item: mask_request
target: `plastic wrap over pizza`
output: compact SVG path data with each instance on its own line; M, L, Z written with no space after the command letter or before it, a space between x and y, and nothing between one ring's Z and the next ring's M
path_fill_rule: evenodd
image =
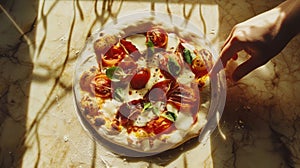
M85 128L97 139L117 153L128 155L134 155L129 153L155 154L174 148L190 139L199 135L209 120L209 110L211 106L212 94L211 78L209 72L213 65L213 54L204 38L183 26L187 22L182 22L176 25L156 15L148 15L142 16L138 13L137 17L130 16L123 18L121 22L112 24L97 32L89 38L77 61L74 84L74 94L79 117Z

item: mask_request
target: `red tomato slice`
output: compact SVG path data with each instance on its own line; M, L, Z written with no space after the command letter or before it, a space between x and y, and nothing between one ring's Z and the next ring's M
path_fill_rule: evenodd
M116 45L112 46L102 58L102 65L105 66L109 66L109 67L117 65L126 55L126 53L123 47L121 46Z
M94 94L97 97L106 98L110 98L111 96L111 81L106 75L102 74L97 74L92 80L90 86L91 86L91 90Z
M166 32L163 30L158 28L154 28L152 29L146 33L147 41L151 40L153 43L155 47L161 48L165 48L167 44L168 40L168 37L167 32Z
M197 77L199 76L203 76L208 73L207 67L206 67L205 63L202 58L198 56L199 57L197 57L192 61L192 65L191 67L193 72Z
M237 60L238 58L238 54L234 54L232 58L233 60Z

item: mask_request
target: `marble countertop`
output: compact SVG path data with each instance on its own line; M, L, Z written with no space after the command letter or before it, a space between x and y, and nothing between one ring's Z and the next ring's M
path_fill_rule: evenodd
M96 142L84 131L76 115L73 101L72 82L76 60L82 48L88 35L112 21L116 22L122 16L142 11L156 11L178 15L193 22L206 36L210 40L217 52L234 25L264 11L272 8L283 1L277 0L250 1L246 0L184 1L174 0L136 1L132 0L116 1L109 0L99 1L57 1L51 0L37 1L31 0L27 1L3 0L0 4L0 108L0 167L124 167L186 167L191 168L198 167L233 168L296 167L300 166L300 59L300 35L296 36L278 56L237 83L228 82L226 105L218 128L214 131L206 145L199 145L197 139L193 139L175 149L154 156L142 158L134 158L122 157L112 153ZM245 53L241 53L238 60L231 63L227 70L228 75L234 67L247 57Z

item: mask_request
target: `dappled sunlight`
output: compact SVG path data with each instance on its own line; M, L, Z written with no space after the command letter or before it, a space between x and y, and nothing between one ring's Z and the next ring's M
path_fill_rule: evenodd
M207 141L200 144L197 137L192 139L178 147L153 156L138 158L120 156L113 153L96 141L83 129L75 111L75 105L73 95L73 79L76 61L91 34L103 28L110 23L119 23L121 17L141 12L149 12L153 11L164 13L168 16L176 15L190 22L200 30L199 35L207 39L211 44L215 60L220 49L234 25L274 6L280 2L242 1L207 1L178 1L166 0L144 1L127 0L115 1L111 0L97 1L76 0L72 1L42 0L37 4L25 5L20 2L15 2L15 6L11 3L5 1L0 3L0 18L5 24L0 30L1 35L9 40L0 39L0 101L1 105L0 114L0 167L112 167L116 166L129 167L200 167L241 167L250 166L267 167L286 166L297 167L299 163L299 113L299 70L299 46L300 40L298 35L277 57L238 82L233 82L230 78L232 70L250 56L242 52L236 61L232 60L227 67L227 91L225 108L224 112L216 115L215 131L208 137ZM22 6L28 8L27 15L25 9L17 11ZM182 27L186 27L187 23L181 23Z

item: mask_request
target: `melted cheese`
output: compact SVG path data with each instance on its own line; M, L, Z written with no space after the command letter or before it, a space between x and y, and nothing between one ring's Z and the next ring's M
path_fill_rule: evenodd
M168 105L166 106L168 111L170 111L176 113L179 111L172 105L170 104L166 104Z
M182 140L184 136L184 132L180 130L176 130L171 133L173 134L165 134L161 136L162 141L163 140L165 140L169 143L171 143L175 144L181 141L182 141Z
M129 36L125 39L131 42L136 46L139 51L145 51L147 48L146 44L145 46L146 40L146 36L142 34L135 34L131 36Z
M117 101L113 99L112 100L108 99L107 99L103 102L102 107L103 108L99 111L102 112L104 116L108 118L112 118L112 116L114 116L117 111L117 110L120 106L122 103Z
M193 118L191 114L182 112L179 112L178 117L177 115L177 120L175 122L175 126L177 129L186 131L190 128L194 121L193 122Z
M190 86L190 83L192 83L193 79L194 81L195 75L190 69L184 68L183 68L182 72L178 78L177 79L178 83L179 83Z
M143 111L138 117L134 123L134 126L138 126L140 127L144 126L150 121L156 117L156 114L151 110L145 110L147 111Z
M170 51L175 51L179 43L179 40L176 34L172 33L169 33L168 36L167 50Z

